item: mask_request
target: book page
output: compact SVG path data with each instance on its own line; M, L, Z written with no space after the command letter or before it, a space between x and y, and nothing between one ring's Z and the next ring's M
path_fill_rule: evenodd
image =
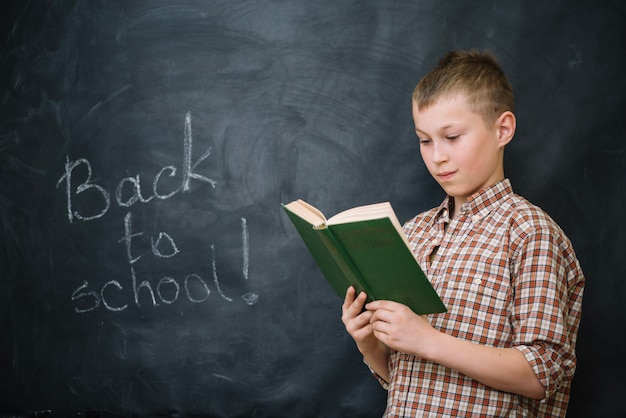
M329 218L327 222L329 225L361 221L365 220L385 218L389 218L392 223L407 245L408 248L408 242L404 233L401 225L390 203L391 202L382 202L382 203L360 206L343 211Z
M326 225L326 219L322 212L313 206L300 199L299 199L284 206L291 211L314 226L316 228L322 227Z
M328 219L328 224L335 224L381 218L393 216L393 210L389 202L384 202L375 204L360 206L343 211L335 215Z

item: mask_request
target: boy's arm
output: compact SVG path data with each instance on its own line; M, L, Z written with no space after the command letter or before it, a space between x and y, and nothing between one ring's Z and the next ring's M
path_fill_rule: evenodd
M507 392L515 393L536 400L542 400L546 395L546 389L535 374L522 352L513 348L499 348L481 345L457 338L437 331L441 340L435 344L437 348L433 347L430 356L432 361L454 369L488 386Z
M355 341L358 349L362 353L364 360L374 373L386 382L389 382L389 371L388 366L389 352L389 348L376 338L373 333L373 327L371 323L372 312L363 309L367 296L363 291L357 296L354 288L350 287L347 292L342 309L342 319L347 331Z
M499 390L518 394L533 399L544 399L547 389L542 385L524 356L519 350L512 348L500 348L485 346L451 336L434 329L425 317L418 316L404 305L389 301L374 301L365 306L372 314L370 321L372 325L374 336L387 346L456 370L486 385Z

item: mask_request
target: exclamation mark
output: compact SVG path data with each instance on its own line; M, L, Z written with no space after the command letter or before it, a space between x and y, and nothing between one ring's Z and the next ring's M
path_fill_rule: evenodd
M245 280L247 281L249 277L249 235L247 227L247 222L245 218L241 218L242 236L243 258L243 263L242 272ZM241 296L244 301L249 305L253 305L257 303L259 296L255 293L247 293Z

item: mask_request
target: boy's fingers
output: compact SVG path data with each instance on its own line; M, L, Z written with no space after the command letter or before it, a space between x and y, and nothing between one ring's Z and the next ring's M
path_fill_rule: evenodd
M371 310L377 310L382 309L391 311L395 311L397 310L402 306L399 303L387 300L376 300L369 303L365 306L366 309Z
M367 295L365 292L361 292L355 299L354 304L353 302L352 306L355 310L362 311L364 306L367 299Z
M346 293L346 297L342 306L342 309L344 312L349 310L357 313L362 311L365 303L367 299L367 295L363 292L356 296L355 295L356 292L353 287L350 287Z
M346 310L347 309L354 303L357 298L355 294L356 293L355 289L351 286L347 289L343 305L342 304L342 309Z

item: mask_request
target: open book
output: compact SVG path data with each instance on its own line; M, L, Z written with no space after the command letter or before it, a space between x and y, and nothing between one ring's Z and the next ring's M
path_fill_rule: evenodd
M342 212L328 219L316 208L300 199L282 206L306 245L320 269L333 289L343 299L348 287L353 285L358 293L362 291L367 292L368 300L392 300L406 305L418 314L425 314L446 312L446 308L415 259L399 221L389 202L357 207Z

